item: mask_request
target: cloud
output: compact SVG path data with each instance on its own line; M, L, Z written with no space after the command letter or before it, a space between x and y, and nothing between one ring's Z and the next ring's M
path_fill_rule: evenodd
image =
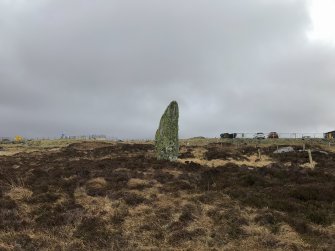
M327 108L334 105L330 95L335 92L333 71L335 62L334 49L308 40L307 33L311 25L305 1L226 0L202 1L198 0L168 1L147 0L143 1L83 1L48 0L42 1L0 1L0 110L0 135L54 136L63 133L76 134L102 133L121 138L152 138L162 113L171 100L178 100L180 107L180 133L183 138L197 135L216 136L223 131L287 131L326 130L335 124Z

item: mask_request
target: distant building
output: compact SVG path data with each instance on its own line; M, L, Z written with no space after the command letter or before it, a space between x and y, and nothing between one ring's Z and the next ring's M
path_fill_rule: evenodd
M332 132L328 132L324 133L324 138L327 139L335 139L335 131L330 131Z

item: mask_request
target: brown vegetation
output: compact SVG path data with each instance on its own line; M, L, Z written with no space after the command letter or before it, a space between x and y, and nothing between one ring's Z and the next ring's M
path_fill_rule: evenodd
M194 250L333 250L335 237L335 153L314 151L313 156L316 166L314 170L303 167L308 161L307 152L299 151L282 154L273 154L276 146L267 145L262 147L262 157L268 161L257 160L257 148L254 144L240 145L213 143L201 146L184 144L181 148L180 162L157 161L154 157L154 144L87 142L72 144L58 150L43 150L0 157L0 250ZM212 165L213 161L219 161L225 165Z

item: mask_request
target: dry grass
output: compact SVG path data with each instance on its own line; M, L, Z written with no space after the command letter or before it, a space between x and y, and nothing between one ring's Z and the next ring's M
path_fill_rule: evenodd
M26 188L22 187L12 187L6 194L8 197L15 201L25 201L32 197L33 192L30 190Z
M131 189L140 189L149 185L149 181L137 178L132 178L128 180L127 186Z
M89 142L72 144L58 150L56 144L46 144L36 152L0 157L0 250L187 250L330 250L334 247L335 231L334 218L335 154L314 154L316 165L314 170L302 168L309 158L303 151L279 155L272 154L277 145L262 145L262 159L258 161L257 151L260 146L237 144L215 140L196 139L182 144L181 150L184 154L178 162L157 161L153 157L153 144L133 142L129 143Z
M229 163L231 163L235 164L239 166L246 165L250 167L263 167L268 165L274 162L269 156L262 156L260 160L257 155L252 155L254 156L245 156L247 160L237 160L231 159L223 160L215 159L211 160L207 160L202 158L193 158L179 159L178 161L182 162L183 163L188 162L192 162L197 163L201 165L212 167L214 167L223 166Z

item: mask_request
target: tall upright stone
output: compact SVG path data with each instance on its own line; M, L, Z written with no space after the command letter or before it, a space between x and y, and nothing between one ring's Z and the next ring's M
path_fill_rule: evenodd
M157 159L161 159L168 160L172 161L177 160L179 151L178 128L179 110L177 101L172 101L166 109L160 120L159 128L157 129L155 137L155 146Z

